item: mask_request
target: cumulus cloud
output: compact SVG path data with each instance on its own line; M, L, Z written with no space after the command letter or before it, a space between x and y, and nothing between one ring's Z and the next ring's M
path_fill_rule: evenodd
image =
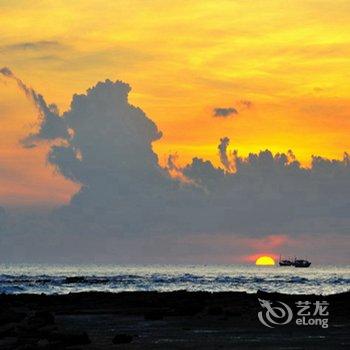
M214 117L218 117L225 118L231 117L238 114L238 112L236 108L232 107L216 107L218 108L214 108L213 113Z
M218 147L221 166L217 167L210 161L195 157L189 165L178 166L177 155L169 156L166 168L161 167L151 145L163 136L156 124L139 108L129 103L128 96L131 89L125 82L107 80L96 84L84 94L74 95L69 109L61 114L54 108L48 106L42 97L3 67L0 73L15 80L20 87L39 107L41 112L40 127L34 139L51 142L60 138L62 142L51 143L48 159L61 175L81 185L80 190L72 198L70 202L53 213L41 232L54 231L69 236L99 237L101 242L109 242L113 236L122 239L140 237L179 237L183 235L213 234L258 236L288 234L347 234L350 223L350 163L348 153L341 160L332 160L314 156L310 167L303 167L291 151L275 154L266 150L243 157L236 151L228 153L229 139L222 137ZM56 132L46 132L46 127Z
M62 114L62 119L69 137L65 138L64 143L52 145L47 160L66 178L81 184L80 191L73 196L69 205L61 208L55 214L59 221L70 223L75 227L81 227L80 231L85 231L87 222L98 226L97 230L111 230L119 232L138 232L147 230L158 221L162 214L164 218L173 216L169 204L185 192L181 182L171 177L168 172L159 165L157 156L152 149L152 143L159 139L162 135L154 122L146 116L143 110L128 103L129 85L120 81L114 82L107 80L89 89L86 94L74 95L69 110ZM87 215L91 219L82 221Z
M53 146L49 155L49 160L61 174L68 178L83 184L80 195L75 196L76 201L84 193L89 191L102 192L109 186L114 193L147 191L153 187L161 186L169 180L166 172L158 164L158 159L151 146L152 142L158 140L162 135L155 124L144 114L142 110L129 104L127 99L130 89L129 85L119 81L115 82L107 80L86 91L86 95L74 95L69 111L63 113L63 119L70 136L65 145Z
M220 160L222 164L227 171L231 171L232 169L232 165L229 159L227 148L228 148L229 144L230 141L228 137L224 137L220 139L220 143L218 146Z
M291 152L273 154L268 150L257 153L252 153L245 157L239 156L237 152L233 155L233 164L236 172L220 172L211 163L196 159L183 169L186 176L194 179L210 190L212 203L215 209L221 208L227 214L221 218L221 229L231 230L249 233L287 232L293 234L304 232L315 233L327 233L331 232L348 233L347 225L349 224L350 194L349 186L350 176L349 156L345 153L342 160L331 160L320 157L314 156L310 168L302 167Z
M169 171L178 171L179 169L178 164L177 166L178 154L176 153L174 154L172 154L168 155L167 162L167 167Z
M166 169L169 173L172 178L175 179L179 180L181 184L191 184L195 186L197 186L196 185L195 181L191 180L185 176L183 172L181 167L178 165L178 161L179 157L177 153L173 153L175 154L169 154L167 160L167 164Z
M40 117L39 124L39 130L36 132L29 135L21 141L25 147L31 148L35 146L35 142L42 140L48 140L58 138L67 138L68 136L67 130L62 118L60 118L57 106L53 103L48 105L42 95L38 93L28 86L20 79L7 67L0 68L0 74L9 79L13 79L17 84L19 88L34 105L37 109Z

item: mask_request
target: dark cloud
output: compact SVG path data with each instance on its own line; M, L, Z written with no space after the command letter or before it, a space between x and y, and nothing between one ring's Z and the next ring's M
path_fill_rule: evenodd
M179 168L176 162L177 162L178 158L178 154L176 153L174 154L170 154L167 159L167 169L170 171L174 171L172 170L178 171L179 169Z
M250 109L253 105L253 103L251 101L247 100L240 100L239 103L242 107L246 109Z
M219 172L211 163L196 159L183 169L185 175L210 190L213 205L211 209L213 214L220 208L225 215L221 216L221 230L231 230L249 233L257 232L287 232L291 234L304 233L325 233L329 232L348 233L346 226L349 222L348 210L350 209L350 167L349 156L345 152L343 160L331 160L314 156L310 168L302 167L290 150L287 154L281 153L274 154L267 150L256 154L252 153L245 157L238 156L237 152L233 152L231 162L236 172Z
M0 51L22 51L29 50L33 51L51 49L55 49L60 48L63 46L57 41L51 41L41 40L43 41L25 42L21 42L9 45L3 46L0 47Z
M42 56L37 56L30 59L34 60L43 61L45 62L54 61L62 61L62 58L60 56L56 55L40 55Z
M111 189L115 194L126 192L131 194L150 190L155 187L160 187L169 181L167 174L158 164L157 155L153 152L151 144L160 138L161 134L154 122L147 117L142 110L129 104L127 100L130 86L120 81L114 82L107 80L86 91L87 95L74 95L70 109L62 115L67 129L71 133L65 145L52 147L48 160L66 177L83 184L81 192L75 198L75 202L90 192L106 192L105 188L112 196ZM102 200L102 198L96 197L95 201ZM51 126L48 120L46 125Z
M237 115L238 113L237 109L236 109L233 107L226 107L228 108L220 107L216 107L218 108L214 108L213 113L214 117L220 117L225 118L230 117L234 115Z
M6 217L6 212L4 208L0 206L0 234L4 233L5 229L7 216Z
M232 117L239 114L240 111L243 111L252 108L253 104L251 101L247 100L241 100L237 101L237 106L238 104L239 108L231 107L218 107L213 109L213 116L216 117L223 118L227 118Z
M327 237L330 232L340 235L348 234L350 202L350 161L347 153L341 160L331 160L314 155L310 168L302 167L292 152L274 154L268 150L242 157L236 152L228 152L229 138L223 137L218 145L220 159L224 169L214 166L210 161L194 158L190 164L182 167L177 164L177 155L169 156L167 168L161 167L151 145L163 136L156 124L139 108L130 104L127 97L131 89L125 82L108 80L98 83L84 94L74 95L69 110L60 115L55 105L48 106L42 97L13 75L6 67L0 73L15 80L20 87L36 104L41 112L39 132L26 138L56 143L52 144L47 159L64 177L81 185L80 190L72 198L70 203L55 211L40 229L34 225L15 224L16 230L29 228L32 232L54 232L65 237L88 239L101 245L129 239L157 242L162 237L179 237L190 234L203 234L250 235L261 236L281 233L290 235L315 234ZM69 251L80 248L70 247Z
M17 84L19 88L26 96L29 100L33 102L39 113L40 118L38 131L29 135L21 141L25 147L30 148L35 146L35 142L42 140L48 140L58 138L68 138L68 133L67 128L59 114L58 107L54 104L48 105L41 94L39 94L31 88L25 85L22 80L17 77L7 66L0 69L0 74L10 79L13 79Z
M227 153L227 149L230 141L228 137L225 137L220 139L220 143L218 146L220 160L225 169L228 171L232 170L232 165L230 162L229 157Z
M323 230L327 227L334 227L334 218L345 215L350 206L350 173L349 158L346 153L343 160L330 160L314 156L310 168L302 167L291 151L274 155L268 150L250 154L246 158L239 156L237 151L228 152L229 138L223 136L218 147L220 159L225 171L215 167L210 162L196 158L183 169L176 164L177 155L170 156L166 170L159 165L157 156L152 149L152 144L162 136L155 123L141 110L128 102L128 95L131 89L129 85L120 81L106 80L89 89L86 94L74 95L69 110L60 116L55 106L47 106L43 98L14 77L21 88L40 106L42 113L40 132L28 138L54 140L61 133L64 143L52 145L47 159L66 178L81 184L81 189L72 199L70 204L59 211L57 215L62 215L63 222L86 223L81 218L91 214L93 222L101 228L125 232L168 231L177 232L186 231L201 232L232 231L249 233L256 232L279 232L282 227L285 232L295 232L305 230ZM12 77L11 72L5 68L1 73ZM58 129L57 118L61 123Z

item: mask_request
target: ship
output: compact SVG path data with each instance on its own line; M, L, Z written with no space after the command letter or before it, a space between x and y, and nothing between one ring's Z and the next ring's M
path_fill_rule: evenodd
M279 261L279 266L292 266L293 264L293 262L289 259L282 259L280 254Z
M302 268L308 268L311 264L311 262L307 260L301 259L295 259L293 263L294 268L295 267Z
M307 260L303 259L299 259L295 257L294 260L288 259L282 259L281 255L280 254L279 261L279 266L293 266L299 268L308 268L311 264L311 262Z

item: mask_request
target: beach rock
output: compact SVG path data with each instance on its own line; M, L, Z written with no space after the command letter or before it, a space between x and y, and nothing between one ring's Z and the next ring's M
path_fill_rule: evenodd
M48 350L61 349L63 350L63 348L53 347L52 348L50 343L48 346L43 347L38 345L38 343L33 343L31 344L23 344L15 348L17 350L40 350L44 349Z
M42 349L44 348L48 348L50 344L50 342L46 339L40 339L37 343L38 348Z
M26 321L27 325L32 328L39 328L44 327L49 325L53 325L55 321L54 318L53 314L47 311L36 311L33 315L29 316Z
M34 315L37 318L39 318L45 321L46 325L51 325L55 323L55 319L53 314L51 312L47 311L36 311Z
M144 319L147 320L153 320L151 321L158 320L163 320L164 316L164 312L161 310L150 310L152 311L147 311L144 315Z
M16 336L17 332L16 331L17 324L15 323L10 323L0 326L0 339L2 339L8 337L12 337Z
M113 344L126 344L131 343L134 337L132 336L134 335L126 334L120 333L122 334L116 334L114 338L113 339Z
M201 312L205 307L205 305L203 304L198 303L194 302L192 303L188 303L186 302L175 306L173 314L177 316L194 316Z
M27 315L26 313L22 312L17 312L13 310L2 310L0 314L0 325L8 324L9 323L17 323L22 321Z
M7 350L14 349L16 347L17 343L17 338L13 337L5 337L7 338L0 339L0 349L3 350Z
M45 336L52 333L53 332L58 331L58 327L55 325L46 325L44 326L39 328L39 330L38 330L42 336Z
M236 309L233 308L225 310L225 316L228 317L241 317L242 315L242 310L240 309Z
M48 337L48 341L58 342L62 344L67 346L78 345L86 345L91 343L91 341L87 333L85 332L79 332L67 331L64 330L57 332L52 332Z
M223 313L223 309L222 307L217 305L212 305L214 306L209 306L207 312L208 315L212 315L213 316L218 315L222 315Z

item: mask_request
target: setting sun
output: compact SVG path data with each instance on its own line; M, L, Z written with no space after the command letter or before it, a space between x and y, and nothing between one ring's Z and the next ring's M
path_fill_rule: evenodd
M256 260L255 264L260 266L265 265L265 266L268 265L275 265L275 262L273 258L268 256L262 256L260 257Z

